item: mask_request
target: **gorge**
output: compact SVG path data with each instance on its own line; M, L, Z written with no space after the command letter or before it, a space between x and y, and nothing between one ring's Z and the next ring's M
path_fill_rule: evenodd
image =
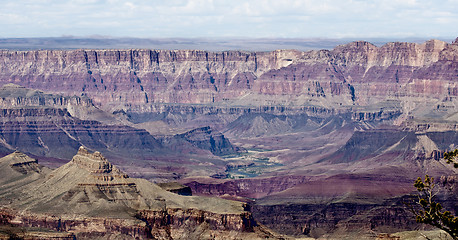
M458 112L458 38L452 43L435 40L419 43L393 42L378 47L368 42L359 41L338 46L331 50L306 51L280 50L270 52L124 49L36 50L26 51L0 50L0 156L6 156L18 150L36 159L45 167L60 169L71 160L80 147L99 152L128 175L148 184L178 181L191 189L193 196L213 197L239 201L252 209L243 216L256 223L271 237L279 237L265 227L287 236L339 239L343 236L357 236L361 239L373 239L380 233L392 233L422 228L414 220L403 203L409 199L416 177L427 175L456 179L458 171L442 160L443 153L456 148ZM230 227L220 223L220 216L210 212L201 213L198 206L193 210L171 209L160 212L138 211L139 218L156 232L140 236L144 238L169 235L161 219L178 219L177 214L189 220L203 218L215 229L200 235L210 239L218 231L256 231L245 225L246 219ZM64 198L71 202L90 202L80 193L93 191L92 186L69 188ZM438 196L449 210L457 212L456 198L458 194L455 189ZM203 221L193 220L188 223L196 231L187 233L172 233L171 238L183 238L201 230ZM8 219L29 217L5 208L3 215ZM135 209L129 199L139 198L130 196L119 200L128 211ZM136 194L128 183L122 192ZM238 218L231 215L223 219ZM181 229L174 225L171 229Z

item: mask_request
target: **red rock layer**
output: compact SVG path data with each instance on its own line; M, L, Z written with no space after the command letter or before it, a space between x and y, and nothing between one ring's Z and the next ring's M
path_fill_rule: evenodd
M238 214L213 213L194 209L167 209L163 211L140 211L137 215L138 220L113 218L107 218L85 217L73 218L42 214L36 214L25 212L19 212L9 209L4 208L0 210L0 224L11 224L18 227L28 227L43 228L59 232L66 232L74 234L79 238L84 239L100 238L101 239L110 239L110 236L121 236L128 237L132 239L184 239L198 229L205 225L203 230L214 234L224 236L231 231L240 233L255 232L256 223L249 212Z

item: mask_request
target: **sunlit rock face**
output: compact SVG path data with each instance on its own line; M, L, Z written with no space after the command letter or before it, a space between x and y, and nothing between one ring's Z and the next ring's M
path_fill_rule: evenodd
M338 107L337 103L345 105L365 105L388 98L418 97L439 98L446 96L455 97L458 93L458 89L455 82L457 65L458 45L435 40L431 40L421 44L413 43L390 43L377 47L367 42L355 42L339 46L330 51L326 50L303 52L292 50L281 50L270 52L246 52L240 51L214 52L187 50L71 50L11 51L5 50L0 52L0 83L15 83L28 87L73 95L87 94L97 105L125 108L135 111L150 111L154 103L179 103L208 104L223 103L238 100L240 104L251 105L252 96L258 96L257 103L262 105L281 104L303 105L309 99L317 99L321 102L326 98L330 108Z
M152 183L142 179L130 178L98 152L91 153L82 146L70 162L52 171L39 165L37 161L20 152L15 152L0 159L0 171L2 175L0 191L2 209L0 209L0 226L9 226L10 230L6 232L7 237L16 236L13 232L21 227L22 233L34 239L41 235L60 239L76 238L81 239L110 239L114 237L126 239L259 239L267 238L278 239L280 236L265 228L261 230L244 203L214 198L206 198L194 196L183 196L169 192ZM36 229L29 232L31 226ZM40 231L47 232L46 236Z
M329 238L341 233L369 234L418 228L401 202L414 190L412 184L417 177L429 174L437 178L456 175L456 170L441 159L445 150L456 148L458 113L457 108L458 44L432 40L424 43L389 43L379 47L367 42L355 42L339 46L332 50L310 51L281 50L270 52L250 52L238 51L216 52L185 50L136 50L0 51L0 84L5 84L0 95L1 116L0 151L10 153L22 144L35 155L70 159L81 144L110 158L117 157L124 161L122 168L132 176L145 176L156 181L176 180L192 189L192 195L216 195L223 198L252 202L255 219L285 234ZM81 212L86 211L89 203L117 204L126 212L146 206L161 208L163 201L152 195L153 203L139 200L137 195L143 186L117 170L98 154L86 153L82 150L69 165L85 173L87 177L62 195L66 204L76 204ZM202 216L212 223L230 231L249 229L251 217L229 216L191 210L171 208L159 212L147 208L138 215L146 225L159 227L151 235L158 238L172 229L177 236L187 236L183 226L203 226ZM34 167L35 163L26 161L12 175L34 173L23 181L32 181L48 170ZM456 196L440 196L453 202ZM176 224L171 227L165 223L170 220ZM11 83L35 89L25 89ZM165 148L164 156L159 154Z

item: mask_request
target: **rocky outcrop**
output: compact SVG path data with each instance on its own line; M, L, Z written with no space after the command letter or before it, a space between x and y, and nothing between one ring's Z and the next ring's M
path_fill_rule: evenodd
M159 103L190 103L194 104L287 106L289 102L297 106L310 105L308 99L314 99L318 102L310 104L317 106L325 104L333 110L341 105L364 105L390 97L422 97L437 99L445 96L456 97L458 93L455 83L457 64L457 45L434 40L421 44L411 43L389 43L379 47L366 42L355 42L337 47L331 51L325 50L304 52L289 50L266 52L244 52L238 51L214 52L187 50L161 51L149 50L68 50L12 51L6 50L0 51L0 83L19 83L27 87L49 90L70 95L86 94L98 105L132 109L136 111L150 111L148 105Z
M179 209L168 209L165 211L160 212L156 211L142 211L137 215L140 219L144 220L151 229L151 234L153 238L164 237L165 234L167 238L176 239L185 239L188 235L191 239L193 234L189 229L195 229L200 226L203 226L212 235L217 236L219 231L254 232L256 225L257 225L251 214L225 214L225 215L207 212L191 209L187 210Z
M307 236L317 238L327 236L334 232L347 233L356 232L361 236L368 235L381 231L394 233L398 231L413 230L421 226L415 222L414 218L402 203L392 206L373 204L340 203L318 204L296 204L263 205L257 205L253 207L254 215L261 223L281 233L298 236Z
M98 152L90 153L84 147L80 147L78 152L72 159L70 163L76 165L76 167L84 169L89 172L85 179L69 190L63 195L62 200L70 203L75 201L80 202L89 202L97 201L97 195L103 194L101 195L110 202L123 202L129 206L138 204L139 206L138 199L139 197L137 188L135 183L129 179L128 175L124 173L115 166L114 166L104 157Z
M74 96L68 97L60 95L47 94L43 92L36 90L28 89L22 86L17 85L13 84L7 84L0 88L0 107L4 108L25 107L25 106L29 107L33 106L38 107L38 106L57 107L67 107L70 105L85 107L93 107L92 100L87 97L83 96L82 97Z
M177 182L169 182L165 183L157 183L158 186L167 191L175 193L180 195L187 196L192 196L192 191L190 187L183 185Z
M442 163L438 163L443 157L444 151L449 151L454 149L453 145L458 139L458 135L456 131L426 131L422 129L416 131L408 130L401 128L394 127L390 128L382 128L360 131L356 131L346 144L337 151L329 156L320 161L336 164L343 163L352 163L360 161L366 161L372 159L386 164L397 165L405 165L414 164L410 167L415 168L415 164L420 164L424 166L420 168L426 168L424 164L431 164L428 170L430 174L436 170L445 173L446 169L440 170ZM435 163L429 160L435 160Z
M212 129L211 127L207 126L205 127L197 128L187 132L170 136L159 136L157 137L160 142L163 146L171 149L171 150L185 154L212 154L218 156L233 154L236 154L241 149L232 145L230 141L221 133Z
M412 152L417 140L416 136L414 132L405 132L394 129L375 129L377 130L359 131L355 132L346 144L326 160L335 163L352 162L369 158L382 154L386 154L387 149L393 154L398 154L407 157L408 154Z
M254 216L259 222L268 226L281 233L293 235L307 235L315 238L328 237L333 233L339 234L356 232L360 237L368 233L387 232L395 232L401 230L411 230L419 226L405 204L412 201L410 197L400 197L409 194L414 190L408 176L394 178L392 173L383 174L362 174L343 174L321 179L313 179L283 191L256 200L252 207ZM391 168L392 172L397 170Z
M47 229L47 236L53 239L71 239L75 238L80 239L110 239L114 237L126 239L238 239L242 238L249 239L279 239L279 235L267 229L260 230L250 213L234 214L221 214L192 209L187 210L179 209L168 209L164 211L155 211L147 210L141 211L136 214L136 220L130 219L97 218L91 217L68 218L51 215L28 213L20 212L4 208L0 210L0 221L4 224L11 224L10 226L18 228L21 227L23 235L27 228L36 228ZM40 235L31 231L31 234L25 234L35 237L31 239L47 239L45 238L39 238Z
M183 179L182 183L191 188L193 193L200 195L223 196L238 196L250 198L258 198L266 196L273 193L282 191L297 185L305 183L312 178L308 176L296 176L290 175L288 176L282 176L267 178L240 179L236 180L224 180L218 181L214 180L196 179L191 178Z
M182 196L168 192L145 180L130 178L98 152L91 153L86 149L82 147L69 163L51 172L40 173L34 172L18 173L13 169L1 168L2 174L13 178L6 179L9 185L18 178L8 172L18 175L23 174L36 177L30 181L17 183L13 189L0 188L0 201L4 207L0 210L0 223L17 227L32 227L73 234L79 239L90 239L94 238L109 239L114 236L130 239L211 239L261 238L266 235L276 239L276 235L267 231L259 231L258 227L251 214L243 203L219 199L190 196ZM15 153L0 159L0 165L12 162L24 163L29 161L18 160L18 158L27 159L22 153Z
M386 191L395 188L380 186L384 184L392 185L397 184L394 180L381 183L371 184L369 180L362 184L356 182L354 191L341 191L340 195L335 192L331 195L326 193L332 187L323 185L315 192L307 191L307 187L300 189L295 189L295 194L282 194L260 199L252 206L253 215L259 222L281 233L296 236L307 236L317 238L335 238L339 239L343 236L354 234L359 238L379 233L393 233L401 231L410 231L422 229L430 229L430 226L423 225L416 222L410 208L416 208L417 197L409 193L409 189L394 194ZM442 188L436 196L436 201L440 202L444 208L452 212L456 212L456 190L446 190ZM363 193L369 184L373 186L375 193L379 194L378 198ZM337 191L342 185L334 187ZM317 193L324 190L325 194Z
M38 156L71 159L74 151L81 145L107 153L119 150L118 154L128 150L130 155L151 152L157 153L163 147L147 131L125 126L113 116L102 111L94 106L91 100L86 97L67 97L60 95L49 94L15 85L10 84L0 88L0 145L5 148L6 153L16 149ZM106 124L99 121L107 122Z
M257 204L260 213L266 213L265 223L299 234L332 230L337 223L341 229L374 229L385 224L406 224L399 208L372 210L381 207L379 187L386 187L386 182L373 181L381 177L396 179L402 186L393 184L395 190L383 190L389 196L405 194L406 186L412 187L411 179L428 172L437 175L454 173L440 159L443 151L456 145L456 117L454 113L458 93L456 82L458 45L432 40L422 44L406 43L391 43L378 47L366 42L354 42L328 50L303 52L297 51L250 52L234 51L223 52L191 51L113 50L0 51L0 83L14 83L76 97L66 98L9 85L3 88L6 93L0 113L0 151L10 152L22 144L29 147L27 151L41 156L58 157L74 152L81 144L111 157L116 157L135 172L160 171L172 178L180 178L190 173L218 176L225 167L250 166L248 162L233 162L214 156L201 162L201 155L212 153L218 155L235 152L236 148L227 141L228 136L236 146L269 151L250 153L268 161L277 163L257 178L235 180L207 178L183 179L196 195L218 195L226 198L279 196L273 203ZM172 199L171 193L142 181L126 177L98 155L81 152L77 158L42 182L38 190L62 188L58 195L28 196L37 202L27 208L36 212L66 212L65 206L74 206L78 213L111 216L121 213L127 218L140 209L145 211L142 218L146 228L155 224L160 228L155 236L172 236L188 226L192 229L207 229L208 239L215 230L198 216L208 217L208 222L218 222L226 214L240 215L244 211L221 211L212 205L199 205L202 199ZM8 166L4 169L13 170L11 177L21 177L22 181L29 183L41 178L44 173L29 171L28 164L17 171ZM349 179L336 179L327 189L317 180L349 173L362 175L354 185L348 184ZM166 128L161 144L150 133L162 127ZM322 203L314 204L299 202L311 193ZM98 106L110 112L103 122L96 115ZM75 176L73 183L61 187L59 177ZM115 124L118 119L125 119L125 123L148 131ZM399 127L376 127L380 123L390 124L394 119ZM236 229L238 217L230 224L224 225L223 229ZM157 153L167 144L166 157ZM163 225L171 218L177 227ZM177 153L192 154L199 157L183 157ZM106 210L108 206L115 206L118 212ZM84 112L77 104L93 109ZM70 173L77 170L84 180ZM352 195L356 189L364 196ZM21 97L7 92L22 92ZM317 205L319 210L308 216ZM429 119L438 119L442 121L433 123ZM91 204L96 204L98 208L94 211ZM13 195L7 199L16 199L18 195ZM347 202L354 197L358 202ZM180 232L188 237L192 233ZM149 176L159 177L155 172Z
M120 171L117 167L112 165L100 152L89 153L89 151L83 147L80 147L76 155L73 157L71 161L80 167L90 171L92 177L96 180L108 182L121 180L129 178L128 176Z
M213 130L209 127L205 127L201 128L198 128L182 134L175 135L174 138L177 141L183 140L198 148L202 149L207 150L216 155L222 155L235 154L237 151L239 149L232 145L228 139L222 134Z
M59 233L67 233L79 239L89 239L93 238L108 239L113 236L121 236L126 239L148 239L145 223L138 221L134 221L130 219L91 218L87 217L83 218L64 218L60 216L44 214L39 214L27 212L20 212L5 208L0 210L0 215L5 222L18 227L30 227L45 229Z
M15 151L11 156L11 161L9 165L12 169L22 174L27 174L32 172L41 173L43 167L39 165L37 160L33 159L22 153L18 151Z
M350 118L354 121L367 121L365 122L377 121L390 120L395 119L401 115L402 111L399 109L392 109L390 110L381 110L377 112L375 111L354 111L352 114L352 118Z
M12 109L0 109L0 114L2 117L0 121L0 130L1 144L7 148L12 149L19 149L40 156L70 159L73 151L81 145L107 153L114 151L120 154L128 151L132 154L142 154L154 152L155 153L162 148L159 142L146 131L122 125L106 125L96 121L86 120L82 120L72 117L66 109L54 108L14 108Z
M66 96L46 93L35 89L31 89L9 83L0 88L0 108L4 111L7 109L20 109L24 110L33 108L34 109L44 108L51 109L55 109L59 111L64 111L66 115L70 115L83 120L95 120L102 121L109 124L119 124L115 117L97 108L87 96Z
M104 112L93 105L91 101L80 104L81 99L77 97L64 97L60 95L43 93L39 91L9 84L0 89L0 94L5 104L4 108L0 108L0 156L5 155L17 149L39 157L46 166L57 167L69 160L81 145L93 150L97 150L127 168L134 168L135 173L144 177L170 180L179 178L183 175L192 175L194 171L203 171L202 167L191 161L192 155L198 155L210 159L214 159L216 155L234 154L241 149L233 146L225 136L210 127L196 127L193 131L192 125L187 121L206 113L202 111L188 111L181 108L182 114L168 113L170 126L179 128L184 126L187 130L179 130L171 136L163 136L159 141L141 126L134 124L145 122L149 125L150 116L137 115L131 116L123 111L115 112L116 114ZM204 168L211 175L225 168L224 163L217 165L209 165ZM143 164L148 167L139 172L136 167ZM151 160L156 161L153 168ZM18 104L10 106L10 102ZM164 116L160 120L167 121Z

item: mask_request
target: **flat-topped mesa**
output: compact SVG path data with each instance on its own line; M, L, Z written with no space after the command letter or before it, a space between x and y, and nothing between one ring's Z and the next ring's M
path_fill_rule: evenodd
M94 178L98 180L106 182L110 182L118 180L127 179L128 175L124 173L119 169L108 161L101 153L97 151L91 154L85 147L81 146L78 151L77 154L73 157L71 161L76 164L80 167L89 171Z

